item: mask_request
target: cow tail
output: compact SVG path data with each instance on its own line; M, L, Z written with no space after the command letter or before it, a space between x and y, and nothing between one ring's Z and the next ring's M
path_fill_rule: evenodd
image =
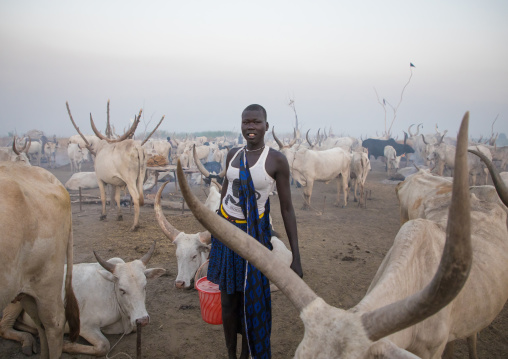
M73 290L72 284L73 262L73 243L72 224L71 226L69 236L69 240L67 246L67 270L65 280L65 298L64 302L65 310L65 316L69 326L70 331L69 333L70 339L73 343L79 338L80 330L80 321L79 306Z
M141 206L145 205L144 204L143 185L145 176L146 168L146 164L145 153L144 149L140 146L136 146L138 152L139 164L139 171L136 185L137 185L138 192L139 196L139 205Z

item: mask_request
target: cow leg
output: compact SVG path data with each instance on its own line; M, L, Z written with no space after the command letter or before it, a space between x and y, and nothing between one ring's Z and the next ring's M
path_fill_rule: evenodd
M340 200L341 182L342 184L342 190L344 197L344 201L342 207L342 208L346 207L347 203L347 192L348 188L347 177L350 175L346 176L342 174L341 173L340 178L337 178L337 199L334 205L337 207L340 205Z
M469 353L469 359L478 359L477 352L477 333L474 333L473 335L467 338L468 349Z
M127 184L127 188L131 197L134 209L134 221L133 226L129 229L132 231L136 231L139 227L139 218L140 208L139 195L135 186L133 187Z
M50 358L60 358L62 351L64 331L65 321L64 306L60 291L57 295L40 298L37 303L37 310L40 321L45 329L45 335L47 339Z
M354 202L357 202L358 200L357 192L358 186L358 181L359 180L355 179L354 184ZM361 197L361 194L360 195Z
M304 203L302 209L303 210L308 210L312 207L310 207L310 203L313 187L313 180L307 180L306 186L304 187L303 191L304 199Z
M122 216L120 199L121 195L121 188L118 186L113 186L114 188L114 199L117 205L117 219L118 221L122 221L123 220L123 216Z
M98 184L100 192L102 207L102 213L100 217L100 220L102 220L106 219L107 214L106 213L106 197L105 184L102 180L98 179Z
M453 357L455 345L455 341L452 341L447 343L442 355L442 359L452 359Z
M93 330L81 328L80 335L82 337L92 345L87 345L65 341L63 345L63 352L74 354L84 354L96 356L106 356L110 348L110 344L108 340L101 332L99 328Z
M22 304L18 302L14 303L11 303L4 309L2 318L0 322L0 337L5 339L17 341L22 343L22 352L26 355L30 355L37 352L36 347L35 341L33 337L30 333L22 332L13 329L14 324L16 320L21 313L23 309Z
M40 320L37 305L33 297L28 295L24 295L20 301L23 308L33 321L37 329L39 335L40 347L40 359L49 359L49 350L47 338L45 330ZM54 358L59 357L58 355ZM62 337L63 339L63 332Z

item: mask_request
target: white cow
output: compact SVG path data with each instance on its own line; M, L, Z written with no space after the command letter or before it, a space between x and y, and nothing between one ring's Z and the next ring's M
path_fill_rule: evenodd
M87 148L83 146L83 147L78 143L69 143L67 150L68 155L70 162L72 172L80 172L82 163L88 158L89 152Z
M29 146L30 148L30 142L26 143L24 147L18 150L16 146L16 136L13 140L12 148L4 147L0 148L0 161L4 161L19 162L23 163L28 166L31 166L28 156Z
M370 161L367 153L361 152L352 152L351 166L350 177L352 179L354 187L353 191L354 195L354 201L357 202L360 207L363 199L363 205L366 206L366 199L365 192L364 188L367 176L371 169ZM357 194L357 190L359 186L360 197L358 201Z
M37 166L40 166L43 146L41 142L37 140L32 140L29 148L28 155L30 159L34 161ZM31 140L29 138L25 138L25 143L29 141Z
M159 189L154 204L155 214L158 222L163 232L171 241L176 247L176 253L178 268L178 273L175 282L176 289L188 289L192 288L192 280L199 267L207 260L211 247L211 237L208 231L192 234L188 234L182 231L177 230L165 217L161 207L160 201L163 189L168 182L165 182ZM220 195L216 203L210 204L210 208L218 209L220 202Z
M95 171L97 178L101 195L102 209L101 220L106 219L106 198L105 185L110 183L113 187L115 192L115 200L117 204L117 220L123 220L120 203L120 190L127 187L132 199L134 208L134 222L130 230L134 231L139 228L139 220L140 206L144 206L143 185L146 168L145 150L141 146L149 139L147 138L140 144L129 138L133 136L136 129L140 121L142 111L140 110L130 129L123 135L116 139L110 139L101 134L96 128L91 117L90 120L93 132L101 139L95 146L91 146L88 142L86 145L90 152L95 155ZM78 133L81 134L72 117L68 103L66 103L69 116ZM157 126L158 127L164 118L164 115ZM86 138L82 135L82 139L86 142Z
M384 156L386 160L386 169L388 173L388 177L394 174L398 169L400 164L400 161L403 155L397 156L396 151L393 147L388 145L384 147Z
M126 334L136 331L137 323L145 327L149 322L149 317L145 305L147 279L154 279L165 273L165 268L146 268L155 248L155 241L151 248L141 259L126 263L121 258L114 258L104 261L93 251L99 263L87 263L75 264L73 268L73 285L80 310L80 335L91 345L65 342L63 348L64 352L75 354L84 354L96 356L105 356L110 348L110 344L104 334ZM3 334L8 335L10 339L20 341L24 348L32 346L33 340L27 333L18 332L12 329L13 320L17 318L21 311L21 306L17 304L10 304L4 311L4 316L0 325L4 330ZM25 314L21 320L26 325L33 326L33 322ZM11 319L6 324L6 318Z
M57 178L46 170L39 167L33 167L17 162L0 162L0 231L0 308L5 308L7 304L14 300L19 300L22 306L35 322L41 341L41 358L59 358L62 350L64 324L67 319L71 328L71 340L77 340L79 333L79 310L72 288L72 271L73 249L71 207L69 194ZM65 301L62 300L62 290L65 290ZM64 286L61 284L65 273L66 277ZM66 261L68 265L67 270L63 269Z
M55 142L46 142L44 145L44 157L46 158L46 162L49 164L50 168L54 168L56 163L56 151L58 144Z
M411 358L436 359L441 357L447 343L459 338L465 338L487 326L502 308L508 296L506 281L498 274L508 272L508 235L505 212L496 204L478 201L468 193L467 140L468 112L460 127L453 191L453 195L443 202L430 200L427 219L411 220L402 226L373 280L368 292L358 305L347 311L329 305L315 293L291 270L277 263L272 253L242 231L226 221L218 220L215 214L206 210L193 195L179 167L178 174L183 194L187 203L201 223L226 245L253 264L281 289L299 311L305 327L304 337L295 354L295 358Z
M323 151L316 151L305 148L301 148L295 152L290 149L296 143L296 136L288 145L284 145L276 136L272 127L272 133L276 142L279 146L280 151L286 156L291 170L292 177L304 187L304 204L303 209L309 209L314 181L328 182L337 178L337 198L334 206L340 206L340 190L342 185L344 198L342 207L347 206L347 200L348 180L350 176L351 155L340 148L334 148Z
M99 188L97 177L95 172L78 172L73 174L69 180L65 183L65 187L69 190L79 190L79 188L86 189L92 189Z

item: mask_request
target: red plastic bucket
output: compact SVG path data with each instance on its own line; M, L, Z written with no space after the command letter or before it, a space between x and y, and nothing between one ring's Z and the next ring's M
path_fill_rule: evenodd
M210 324L217 325L222 324L222 318L221 295L219 288L219 285L213 283L207 280L207 277L202 277L197 281L195 286L199 293L200 304L202 319L206 322Z

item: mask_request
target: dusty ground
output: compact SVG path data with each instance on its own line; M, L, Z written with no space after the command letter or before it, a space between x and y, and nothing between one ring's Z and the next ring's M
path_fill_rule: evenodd
M296 212L305 282L329 304L342 308L351 308L362 298L399 228L398 205L394 190L395 184L383 182L386 177L383 164L373 161L373 169L367 180L367 187L371 192L371 198L367 204L367 209L359 209L353 201L345 209L333 207L336 190L335 184L316 183L311 203L317 210L325 212L320 214L316 211L302 211L303 198L300 189L293 188L293 200ZM84 204L81 212L77 203L73 207L75 263L94 261L92 250L96 250L104 258L118 256L127 261L142 257L153 241L157 239L157 249L148 267L164 267L167 271L167 275L150 282L147 289L147 308L151 318L151 324L143 329L142 358L226 358L222 327L206 324L201 318L197 290L176 290L173 284L177 273L175 249L159 228L154 216L153 207L148 205L142 208L140 219L141 229L134 233L128 231L133 219L133 213L124 208L124 222L117 222L115 210L111 209L107 221L99 221L100 204ZM303 326L297 312L282 293L277 292L272 295L273 315L272 350L273 358L291 358L303 336ZM508 310L506 306L503 311L492 324L480 333L478 344L479 358L508 358ZM167 217L178 229L190 233L201 231L202 227L187 210L182 216L181 211L165 209ZM121 353L116 358L136 357L136 334L124 336L108 357ZM24 358L18 343L0 340L0 358ZM272 197L272 211L275 229L283 229L277 197ZM67 165L51 171L64 183L70 177L70 169ZM456 350L455 358L467 358L467 347L461 341ZM61 358L88 358L89 356L64 354ZM195 193L204 200L205 196L200 187L195 187ZM112 346L119 339L119 335L108 336ZM175 198L181 198L178 193Z

